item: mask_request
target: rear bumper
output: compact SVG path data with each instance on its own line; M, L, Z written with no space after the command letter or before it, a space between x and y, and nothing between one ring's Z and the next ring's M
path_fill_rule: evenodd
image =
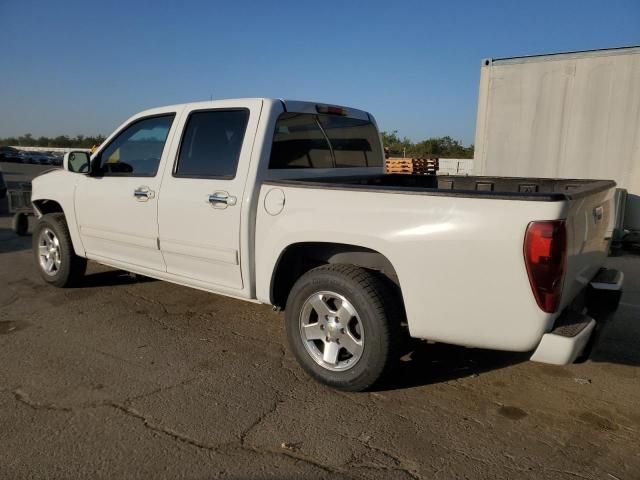
M573 307L566 310L558 317L551 332L544 334L538 346L531 357L531 361L560 365L565 365L588 357L604 326L618 307L622 293L624 274L618 270L606 269L601 269L593 279L583 293L584 297L579 308Z

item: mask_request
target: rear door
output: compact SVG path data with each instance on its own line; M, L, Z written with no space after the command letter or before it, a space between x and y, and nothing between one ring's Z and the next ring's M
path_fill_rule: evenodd
M162 176L161 167L167 154L165 147L176 128L177 112L167 112L147 117L136 119L122 129L94 158L95 175L83 177L76 190L75 201L82 242L89 257L109 263L127 264L159 271L166 270L157 244L158 228L158 196Z
M240 236L241 210L254 139L262 105L262 100L247 100L239 107L237 102L216 102L216 108L210 109L195 108L185 111L182 117L180 129L182 135L180 142L176 142L171 157L173 163L165 171L159 203L159 235L160 245L168 273L203 284L212 288L240 291L244 285L241 270Z

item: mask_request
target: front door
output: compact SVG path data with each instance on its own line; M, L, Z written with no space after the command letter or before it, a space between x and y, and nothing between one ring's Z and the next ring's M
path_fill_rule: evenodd
M76 193L76 208L82 241L88 257L108 263L126 264L161 271L166 270L158 245L158 197L161 181L164 150L176 113L167 113L134 121L113 138L94 160L92 167L92 175L86 177L79 183Z
M217 289L236 291L242 290L244 284L241 271L240 230L242 206L246 179L251 156L251 152L261 106L261 100L248 100L244 108L237 108L237 102L227 108L220 102L222 108L185 111L182 117L182 136L179 146L175 148L175 162L172 169L168 164L165 172L159 204L159 233L161 249L169 273L197 281Z

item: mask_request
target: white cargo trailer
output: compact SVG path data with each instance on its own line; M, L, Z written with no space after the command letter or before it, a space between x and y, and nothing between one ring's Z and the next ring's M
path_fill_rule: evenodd
M629 230L640 230L640 46L613 49L482 60L476 130L474 171L476 175L614 179L619 187L628 190L624 223Z

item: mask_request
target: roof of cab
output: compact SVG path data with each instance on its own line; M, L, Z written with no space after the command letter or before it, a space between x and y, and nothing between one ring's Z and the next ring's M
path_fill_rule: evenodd
M229 104L236 102L241 103L249 101L260 101L274 105L280 103L286 112L305 113L317 113L317 105L339 107L344 109L348 112L346 116L367 120L373 119L366 111L325 102L304 101L284 99L279 99L263 97L257 98L240 98L220 99L207 101L193 102L163 106L149 109L139 112L134 115L136 117L146 116L168 112L174 110L180 110L184 108L195 109L202 109L215 108L223 105L228 108Z

